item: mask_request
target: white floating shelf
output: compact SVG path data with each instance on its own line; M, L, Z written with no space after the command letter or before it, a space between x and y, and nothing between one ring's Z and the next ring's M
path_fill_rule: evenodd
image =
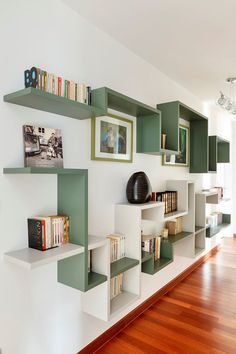
M116 205L120 206L118 205L125 206L133 208L138 208L142 210L158 207L164 206L164 202L153 202L155 201L141 204L123 203L120 203Z
M108 241L105 237L91 236L90 234L88 237L88 250L90 250L98 248L106 245Z
M182 216L186 215L189 213L186 211L174 211L176 212L169 213L164 216L164 221L172 220L172 219Z
M111 317L115 316L124 309L131 305L139 299L139 296L135 294L125 291L124 291L119 295L115 297L115 298L111 300L110 309L110 317Z
M69 243L58 247L44 251L41 251L30 248L27 248L10 252L4 254L4 259L9 262L20 266L30 270L47 264L67 258L84 252L84 247L79 245Z

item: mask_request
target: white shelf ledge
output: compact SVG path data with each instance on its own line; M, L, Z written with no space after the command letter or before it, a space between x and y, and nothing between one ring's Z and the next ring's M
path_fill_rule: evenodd
M98 248L106 245L108 241L105 237L102 237L89 235L88 238L88 250L90 250Z
M84 252L84 247L79 245L69 243L58 247L44 251L41 251L30 248L27 248L10 252L4 254L4 259L9 262L25 268L30 270L47 264L67 258Z
M115 297L115 298L111 300L110 309L110 318L111 318L117 315L123 310L134 303L139 299L139 296L135 294L128 292L124 291L119 295Z
M169 213L164 215L164 221L172 220L172 219L182 216L186 215L189 213L186 211L174 211L176 212Z
M121 206L126 206L132 208L138 208L142 210L158 207L164 206L164 202L157 202L151 201L151 202L140 204L124 203L120 203L116 205Z

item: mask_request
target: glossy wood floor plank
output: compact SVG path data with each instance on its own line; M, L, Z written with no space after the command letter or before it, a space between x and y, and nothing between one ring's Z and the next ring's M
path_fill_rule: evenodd
M201 266L137 319L102 348L95 353L100 354L125 354L134 353L141 354L145 353L152 354L164 353L173 354L236 354L236 238L225 238L222 243L222 247L220 251Z

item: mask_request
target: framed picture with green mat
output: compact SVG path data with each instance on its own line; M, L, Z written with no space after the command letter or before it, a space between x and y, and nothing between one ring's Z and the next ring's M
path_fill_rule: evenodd
M91 120L92 124L91 129L91 159L94 160L110 161L119 162L132 162L133 158L133 121L116 115L110 114L105 115L107 116L96 117Z

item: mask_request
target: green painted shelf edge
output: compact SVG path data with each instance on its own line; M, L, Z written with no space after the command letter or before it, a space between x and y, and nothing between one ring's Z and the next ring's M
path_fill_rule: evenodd
M191 232L183 232L185 231L181 232L175 235L169 235L168 238L168 242L172 244L176 244L183 241L184 240L188 238L193 236L193 233Z
M87 170L85 169L80 169L60 168L52 168L34 167L27 167L23 168L4 168L3 171L4 174L49 174L66 175L70 175L87 174Z
M153 266L151 267L145 267L145 271L143 268L142 271L142 272L146 274L153 275L155 274L165 267L173 262L173 259L166 258L162 258L162 257L153 262Z
M205 227L203 226L195 226L195 234L201 233L200 232L205 230Z
M45 92L41 90L29 87L4 96L4 101L6 102L15 104L31 108L72 118L79 119L87 119L92 117L101 116L105 114L103 110L96 107L75 101L49 93Z
M210 227L206 229L206 238L210 238L216 235L217 234L223 229L231 225L229 224L231 223L223 223L215 227Z
M147 116L155 114L159 115L160 111L154 107L149 106L137 100L106 87L100 87L102 88L93 89L91 95L91 100L93 105L101 109L106 112L107 112L109 108L121 112L131 115L136 117Z
M91 271L91 272L88 273L88 285L86 291L91 289L107 281L107 276L97 273Z
M126 257L124 257L110 264L111 272L111 279L119 274L124 272L134 267L139 264L139 260L134 259Z

